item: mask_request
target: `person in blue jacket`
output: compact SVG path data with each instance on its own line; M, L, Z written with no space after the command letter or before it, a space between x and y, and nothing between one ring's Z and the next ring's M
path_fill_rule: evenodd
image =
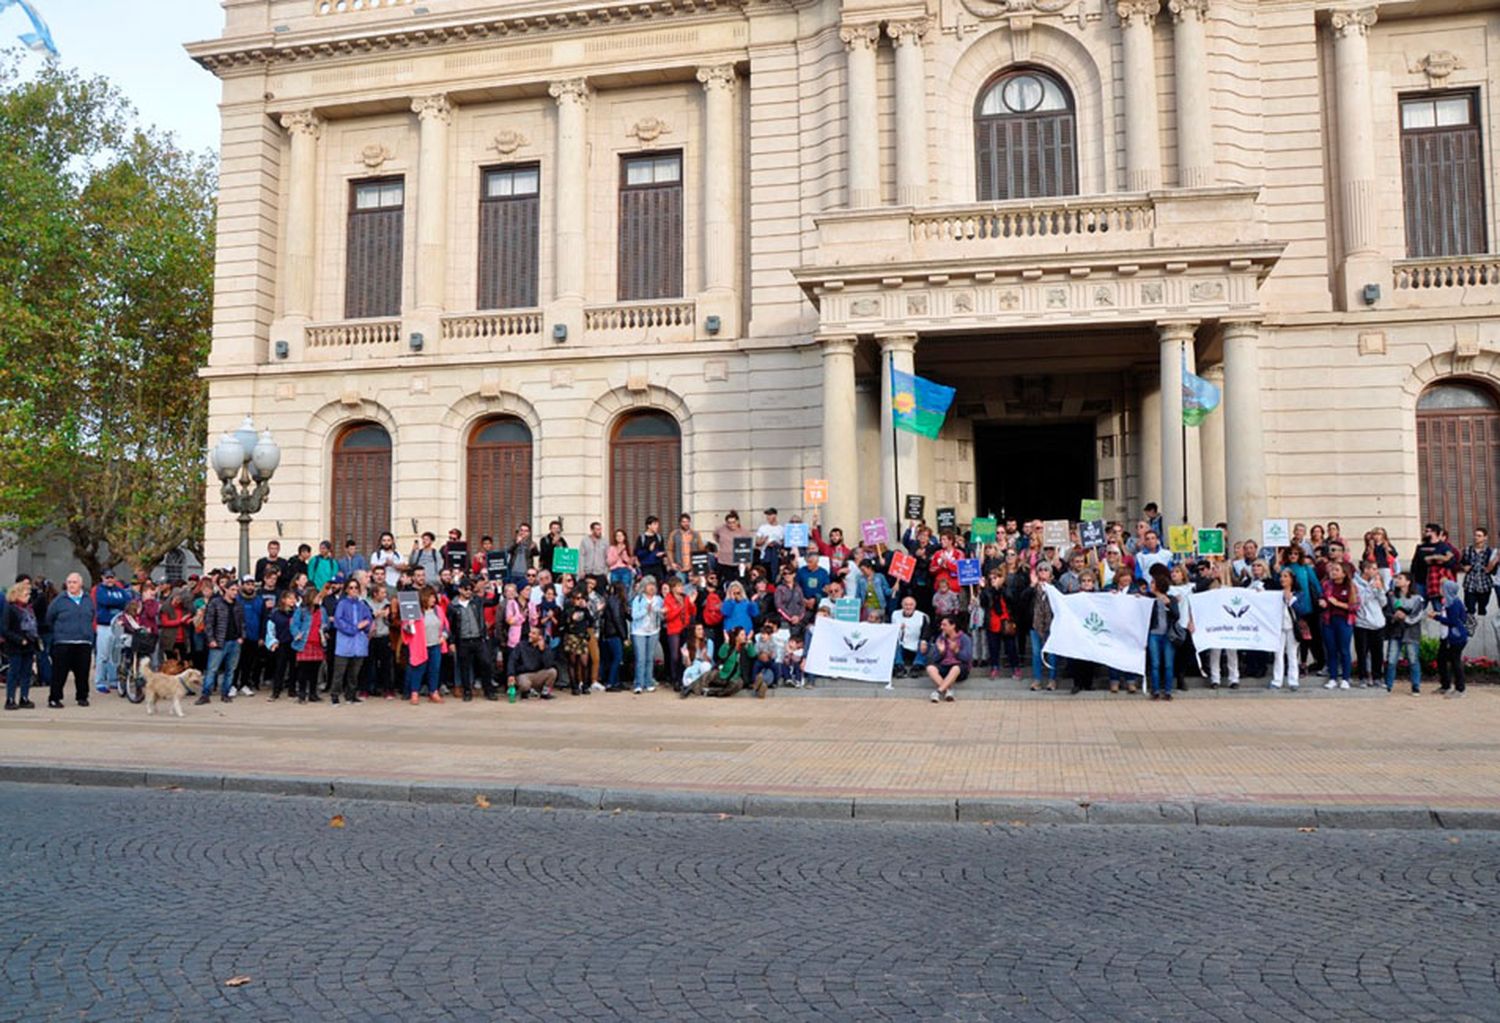
M242 581L238 598L244 613L244 637L238 665L238 695L247 696L259 689L265 666L264 630L267 617L266 602L253 577L247 575Z
M1441 582L1441 605L1429 610L1429 616L1446 629L1439 643L1437 662L1440 680L1440 692L1446 697L1458 697L1464 695L1466 687L1462 652L1469 638L1467 611L1456 579L1447 578Z
M136 593L120 581L113 570L105 570L101 581L94 589L95 628L96 690L103 694L119 687L117 668L119 652L116 648L111 625L130 601L137 599Z
M52 709L62 709L64 685L69 675L74 676L76 705L87 708L90 656L95 644L95 608L92 600L84 588L81 574L74 572L66 577L64 592L48 604L42 631L51 634L52 669L48 706Z

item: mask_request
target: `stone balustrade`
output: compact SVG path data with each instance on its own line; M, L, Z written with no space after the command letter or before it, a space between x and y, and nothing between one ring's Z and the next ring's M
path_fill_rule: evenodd
M584 307L584 323L586 338L591 342L627 342L654 341L679 342L692 340L695 334L696 302L690 299L616 303Z
M314 0L314 11L318 16L414 6L418 0Z
M372 357L399 354L402 335L402 321L398 319L368 319L308 325L304 334L307 359L319 361Z
M522 309L445 316L442 321L441 336L446 351L451 343L462 344L485 341L487 347L502 347L508 342L521 339L534 340L541 336L543 328L543 315L539 309Z

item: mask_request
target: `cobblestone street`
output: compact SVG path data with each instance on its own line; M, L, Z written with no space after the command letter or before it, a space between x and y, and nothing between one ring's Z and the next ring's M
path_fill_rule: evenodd
M738 819L442 807L228 794L10 785L0 789L5 919L0 1017L9 1020L239 1019L538 1020L1317 1020L1490 1021L1500 1006L1493 924L1500 906L1500 835L1169 828L1033 828Z

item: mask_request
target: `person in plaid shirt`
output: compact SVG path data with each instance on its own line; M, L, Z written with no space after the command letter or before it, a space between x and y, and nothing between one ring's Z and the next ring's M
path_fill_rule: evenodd
M1419 545L1414 553L1413 564L1414 576L1422 581L1424 588L1424 596L1430 601L1441 600L1442 582L1446 579L1456 579L1458 552L1449 542L1446 530L1438 523L1426 523L1423 532L1423 543Z

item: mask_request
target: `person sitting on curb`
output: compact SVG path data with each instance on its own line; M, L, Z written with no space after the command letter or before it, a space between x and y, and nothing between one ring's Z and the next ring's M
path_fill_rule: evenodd
M935 662L927 666L926 673L937 688L930 696L931 702L954 702L953 686L967 679L971 667L973 650L972 641L967 633L958 629L956 619L952 616L945 616L940 621L940 632L935 642Z
M533 696L546 700L553 699L552 687L559 676L555 665L555 655L546 642L540 627L531 626L525 640L513 649L507 669L508 687L516 690L522 698Z

